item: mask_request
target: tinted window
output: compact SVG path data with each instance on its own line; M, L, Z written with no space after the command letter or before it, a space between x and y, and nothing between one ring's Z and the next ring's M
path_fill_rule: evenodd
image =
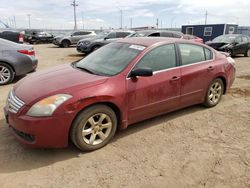
M91 34L91 32L79 32L79 35L86 35Z
M129 35L131 33L127 32L117 32L116 36L117 34L117 38L123 38Z
M180 51L181 55L182 65L186 65L199 62L201 61L205 61L206 60L203 47L197 45L187 44L179 44Z
M160 33L158 31L157 33L153 33L148 36L150 37L160 37Z
M145 55L136 66L137 67L147 67L152 68L153 71L157 71L166 69L171 68L176 66L176 57L175 48L174 44L168 44L170 45L166 45L158 47L152 50Z
M209 60L213 58L213 56L211 50L210 50L206 48L204 48L205 56L206 60Z
M112 33L108 34L107 38L109 39L116 38L116 33L114 32L110 32Z
M173 37L173 34L171 33L166 32L162 32L161 35L163 37Z

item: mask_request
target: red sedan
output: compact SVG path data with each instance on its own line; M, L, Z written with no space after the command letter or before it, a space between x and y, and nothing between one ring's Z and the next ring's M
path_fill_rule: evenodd
M233 60L205 45L184 40L167 38L128 38L108 45L98 50L76 63L63 65L48 70L35 73L17 83L9 94L6 106L4 110L7 122L16 138L23 143L35 147L67 147L70 138L79 149L87 151L98 149L106 145L114 135L117 128L124 129L129 125L152 117L192 105L202 103L209 108L218 104L222 96L232 84L235 78L235 69Z

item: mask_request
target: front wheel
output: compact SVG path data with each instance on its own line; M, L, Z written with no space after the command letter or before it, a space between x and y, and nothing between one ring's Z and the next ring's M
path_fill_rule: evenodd
M70 45L70 41L66 40L63 40L61 46L64 48L68 48Z
M224 85L221 79L218 78L218 79L213 80L209 86L205 99L204 104L207 107L212 107L217 105L220 101L222 97L224 89Z
M95 105L88 108L79 114L72 125L70 135L72 141L80 150L85 151L90 151L98 149L104 146L109 143L110 139L111 140L115 133L117 128L117 118L115 113L110 107L103 105Z

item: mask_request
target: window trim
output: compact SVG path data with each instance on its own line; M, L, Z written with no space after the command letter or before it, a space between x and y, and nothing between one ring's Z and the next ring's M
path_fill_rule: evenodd
M213 62L215 59L215 55L214 51L202 45L200 45L189 43L177 43L178 50L179 52L178 51L180 66L178 67L183 68L181 67L186 67L194 65L206 63ZM181 54L179 46L181 44L187 44L199 46L203 48L203 52L205 47L206 48L212 52L212 59L198 62L186 65L182 65L182 61ZM205 53L204 54L205 56Z
M128 72L127 77L126 75L126 80L128 80L132 78L130 77L129 76L131 72L134 68L141 60L144 56L154 49L165 45L172 45L170 44L174 45L175 51L176 63L176 67L169 68L156 71L153 71L153 75L163 72L178 68L180 67L180 59L178 49L177 43L173 42L175 43L165 43L158 45L155 47L155 45L154 45L144 52L144 54L139 58Z
M203 35L206 36L212 36L213 31L213 27L211 26L207 27L204 27L204 31ZM211 31L206 31L207 28L211 28ZM210 34L206 34L206 32L212 32Z

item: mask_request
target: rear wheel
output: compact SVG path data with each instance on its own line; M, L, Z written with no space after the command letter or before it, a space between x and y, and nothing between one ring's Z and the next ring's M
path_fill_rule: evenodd
M220 101L222 97L224 89L224 85L221 79L218 78L218 79L213 80L209 86L204 103L205 106L210 107L216 106Z
M248 49L244 55L246 57L250 57L250 49Z
M72 125L70 135L72 141L77 147L83 151L90 151L98 149L106 145L111 140L115 133L117 128L117 118L113 110L107 106L103 105L95 105L88 108L79 114L76 119Z
M63 40L62 43L61 47L62 46L64 48L68 48L70 45L70 41L66 40Z
M9 83L13 81L14 77L14 72L10 66L4 63L0 63L0 85L4 85Z

